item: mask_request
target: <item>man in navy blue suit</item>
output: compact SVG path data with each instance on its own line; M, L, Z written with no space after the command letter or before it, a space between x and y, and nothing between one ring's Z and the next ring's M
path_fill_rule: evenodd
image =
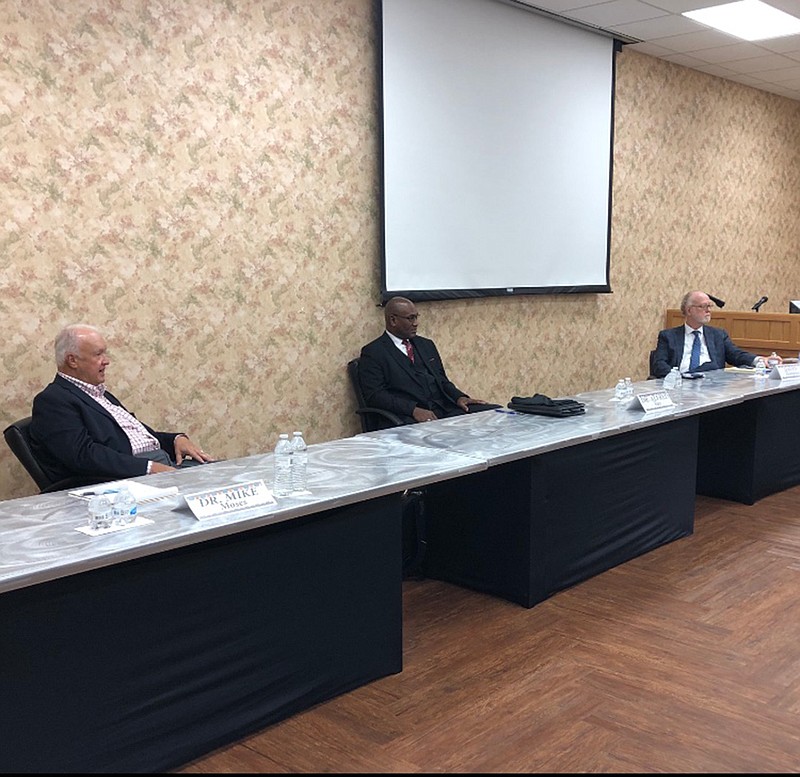
M725 369L726 363L739 367L752 367L759 356L736 347L725 329L708 325L714 306L708 295L700 291L693 291L686 294L681 303L680 309L685 319L684 324L660 331L658 337L652 372L654 377L664 377L672 368L677 366L681 372ZM692 364L692 349L695 339L694 332L698 332L699 350L697 357L697 364Z
M214 460L183 433L158 432L137 420L105 386L105 371L110 362L105 339L97 328L82 323L64 327L55 340L57 373L53 381L34 397L30 430L31 446L42 468L54 481L70 477L81 476L99 481L126 478L167 471L189 464L205 463Z
M368 405L389 411L402 418L404 423L424 422L498 407L483 400L472 398L453 383L448 377L434 341L417 335L418 315L415 304L409 299L397 296L388 300L384 307L385 333L362 348L359 365L359 378L364 396Z

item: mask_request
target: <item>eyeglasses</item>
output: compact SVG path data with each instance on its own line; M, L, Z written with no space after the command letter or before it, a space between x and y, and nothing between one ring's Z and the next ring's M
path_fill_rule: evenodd
M710 310L714 309L714 306L710 304L704 304L700 305L691 305L690 307L706 310Z
M396 314L392 314L396 317L401 318L407 320L411 322L415 322L418 320L419 316L418 314L405 315Z

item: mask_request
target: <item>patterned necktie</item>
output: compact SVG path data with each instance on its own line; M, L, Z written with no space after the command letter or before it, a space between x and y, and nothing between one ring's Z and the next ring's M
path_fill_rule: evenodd
M689 365L689 371L691 372L695 371L699 367L700 359L700 352L701 348L700 343L699 333L696 329L693 333L694 339L692 346Z
M408 356L411 362L414 363L414 350L412 345L409 339L402 339L402 343L405 347Z

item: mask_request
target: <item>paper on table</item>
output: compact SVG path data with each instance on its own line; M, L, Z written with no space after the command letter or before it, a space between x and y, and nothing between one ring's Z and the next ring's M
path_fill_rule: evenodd
M114 533L141 526L153 524L153 520L139 516L138 515L135 520L127 524L119 524L113 523L108 527L100 529L93 529L87 524L76 527L76 530L90 536L99 536L107 534Z
M179 491L177 486L165 488L158 488L129 480L123 480L98 484L68 492L71 496L85 500L89 500L94 495L100 493L113 493L119 490L122 485L126 485L139 504L146 504L179 495Z

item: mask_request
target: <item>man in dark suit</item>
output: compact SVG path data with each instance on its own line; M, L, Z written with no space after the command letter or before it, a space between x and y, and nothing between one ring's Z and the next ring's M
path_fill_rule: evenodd
M714 306L707 294L700 291L693 291L686 294L681 303L680 309L685 319L684 324L660 331L658 337L652 372L654 377L664 377L675 365L683 372L690 372L724 369L727 364L750 367L755 365L755 360L761 357L738 348L733 342L725 329L710 326L711 312ZM696 352L696 365L692 359L693 345ZM698 345L694 347L695 331L697 334Z
M94 326L79 324L63 328L55 340L57 373L53 381L34 398L30 431L32 449L47 475L56 481L73 475L100 480L120 479L173 470L188 463L195 464L214 460L182 433L157 432L137 420L105 386L105 371L110 362L104 337Z
M413 302L403 297L392 297L384 305L385 333L362 348L359 366L359 377L365 400L369 405L387 410L402 418L405 423L424 422L497 407L482 400L471 398L448 378L439 353L433 341L417 335L418 313Z

